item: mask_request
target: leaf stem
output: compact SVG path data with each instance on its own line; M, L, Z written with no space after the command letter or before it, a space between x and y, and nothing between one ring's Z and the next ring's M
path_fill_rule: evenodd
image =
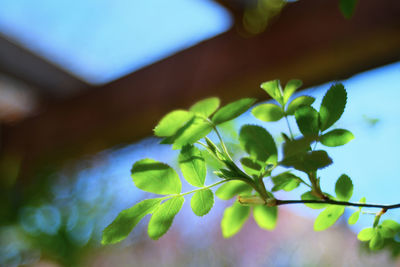
M220 142L223 150L224 152L231 161L233 162L233 160L229 153L225 144L217 128L213 123L212 126L217 135Z
M298 179L299 179L301 183L305 184L307 186L312 189L312 186L303 180L302 178L298 177Z
M400 208L400 202L399 204L387 205L381 204L361 203L348 202L344 201L328 200L330 199L324 200L280 200L276 199L276 206L282 205L295 204L303 204L307 203L318 204L327 204L336 205L347 206L360 207L379 208L387 210L392 209Z
M285 117L284 115L289 131L290 135L292 140L294 140L294 136L292 131L291 128L287 115L285 113Z
M204 147L205 147L206 151L208 151L208 153L212 155L215 159L223 164L226 164L213 153L212 152L209 147L205 144L199 141L196 141L196 143Z
M209 189L218 185L230 181L228 180L222 180L220 181L210 185L199 188L186 192L178 194L175 194L163 197L164 198L159 198L162 199L162 200L170 198L183 196L197 192Z

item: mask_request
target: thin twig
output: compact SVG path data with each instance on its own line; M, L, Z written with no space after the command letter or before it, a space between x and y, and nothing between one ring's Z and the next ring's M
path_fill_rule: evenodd
M399 204L387 205L378 204L358 203L348 202L344 201L326 200L278 200L277 198L276 203L277 206L281 205L296 204L305 204L309 203L316 204L329 204L334 205L349 206L360 207L381 208L386 210L400 208L400 202Z
M285 119L289 130L290 135L292 140L294 140L294 136L292 131L290 125L287 115L285 115Z

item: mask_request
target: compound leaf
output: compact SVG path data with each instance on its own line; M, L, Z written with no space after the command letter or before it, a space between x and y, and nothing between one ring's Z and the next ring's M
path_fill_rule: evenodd
M347 175L343 174L338 178L338 179L335 185L335 192L338 199L342 201L348 201L351 197L353 193L353 184L351 180Z
M198 216L203 216L207 214L211 209L213 207L214 201L214 196L213 192L209 189L199 191L194 194L191 199L191 207L194 213Z
M325 230L333 225L340 217L344 212L345 208L344 206L340 206L330 205L324 210L319 214L314 223L314 230L317 231L321 231Z
M178 175L175 170L166 164L150 159L142 159L134 164L131 171L131 176L136 187L144 191L158 194L162 194L166 195L171 194L177 194L181 192L181 182Z
M217 189L215 193L217 197L223 200L228 200L239 194L250 194L253 188L244 182L236 180L234 180L226 183L221 186Z
M224 238L229 238L236 234L238 232L239 232L242 227L248 218L250 213L250 207L248 206L242 206L240 203L236 202L233 205L225 209L221 224L222 233Z
M101 244L113 244L121 241L127 237L132 230L143 217L148 214L153 212L159 205L161 201L160 199L147 199L138 203L132 207L124 210L120 212L118 216L114 220L114 221L103 230L103 234Z
M174 135L177 131L185 125L193 116L193 114L187 111L183 110L174 110L163 117L158 124L154 129L154 132L156 136L162 137L166 137Z
M332 85L325 95L322 101L319 113L320 115L320 125L321 131L325 130L334 124L341 116L345 108L346 103L347 99L347 94L345 89L343 85L339 83Z
M182 171L182 173L187 182L192 185L198 187L202 187L204 184L206 176L206 164L201 152L198 148L193 145L187 145L182 148L178 158L179 165Z
M148 229L148 233L149 237L155 240L159 239L159 238L166 233L172 224L173 220L176 215L181 209L185 199L181 196L175 197L166 201L158 207L152 216L149 222Z
M247 153L253 158L262 162L267 162L275 164L277 160L277 149L274 140L268 131L263 128L264 127L253 125L244 125L241 129L239 135L239 140L241 144L244 148Z
M275 104L268 103L266 104L262 104L252 109L251 113L258 119L262 121L268 122L277 121L281 119L284 115L282 108Z
M311 106L315 100L315 98L310 96L300 96L291 101L287 107L286 112L286 114L290 115L294 115L296 110L300 107L303 106Z
M212 118L212 122L217 125L222 123L233 119L237 117L246 111L255 103L256 99L252 98L244 98L228 104L224 106L215 113Z
M334 147L343 145L354 139L354 135L349 131L344 129L335 129L325 134L320 137L320 142L324 145L330 147Z
M192 106L190 107L190 111L191 111L199 115L206 117L208 117L214 113L218 108L220 104L220 102L219 98L215 97L210 97L212 98L207 98L203 100L199 101Z
M259 226L260 228L268 230L273 230L276 226L277 221L278 211L277 207L270 207L263 205L258 205L253 207L253 215L256 222Z

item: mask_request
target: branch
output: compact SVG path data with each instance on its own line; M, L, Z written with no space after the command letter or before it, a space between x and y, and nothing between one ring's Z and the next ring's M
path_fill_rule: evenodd
M162 200L171 198L180 196L184 196L190 194L200 191L206 190L216 186L223 183L230 181L228 180L224 180L220 181L210 185L202 187L186 192L178 194L174 194L170 195L160 198Z
M319 204L329 204L334 205L349 206L362 207L377 208L381 208L385 210L400 208L400 202L399 204L387 205L378 204L358 203L348 202L344 201L326 200L280 200L276 199L275 205L277 206L281 205L296 204L304 204L308 203Z

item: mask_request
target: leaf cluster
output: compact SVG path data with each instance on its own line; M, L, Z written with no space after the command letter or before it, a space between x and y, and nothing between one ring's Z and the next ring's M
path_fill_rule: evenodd
M221 223L222 234L226 239L236 234L252 214L259 227L270 231L276 226L278 215L278 206L290 203L276 199L274 194L278 191L291 191L303 184L308 188L295 203L303 203L312 209L323 209L314 222L314 231L320 231L330 228L343 214L347 206L361 206L349 217L348 224L355 224L362 213L361 208L366 199L361 199L359 204L350 203L354 187L351 179L345 174L340 176L335 185L335 197L322 191L318 171L332 164L332 160L325 150L316 148L317 144L328 147L338 147L346 144L355 137L350 131L334 127L344 112L347 101L347 94L343 85L339 83L333 84L326 93L318 110L312 106L315 100L312 96L303 95L293 98L293 94L302 86L301 80L291 80L282 88L279 80L261 83L261 87L273 101L260 104L251 109L251 113L262 122L273 122L285 119L288 125L288 133L282 132L283 141L282 150L278 148L274 138L264 126L247 124L241 127L237 136L243 152L239 160L234 160L218 130L221 125L238 117L250 108L257 100L252 98L244 98L220 107L220 100L215 97L204 99L194 104L187 110L174 110L163 117L154 130L155 135L162 138L161 144L172 144L172 148L180 150L178 158L181 175L194 189L187 192L181 192L182 186L180 175L167 164L151 159L143 159L134 163L131 171L132 179L136 187L144 191L159 195L159 197L143 200L132 207L121 212L118 216L103 232L102 244L110 244L122 241L145 215L151 216L148 226L148 236L153 239L158 239L166 233L184 204L185 196L191 195L190 205L195 215L204 216L212 209L214 202L214 195L224 201L237 197L233 204L225 209ZM361 231L358 238L363 241L370 241L370 249L379 249L385 238L393 238L399 231L398 225L391 221L385 221L379 225L380 215L376 215L374 227ZM220 180L212 185L206 185L207 167L205 155L215 160L217 168L214 173ZM295 137L288 119L291 115L295 119L299 134ZM220 143L215 143L207 136L214 131ZM268 178L272 183L272 187L267 187L264 182ZM276 173L277 166L283 167L284 171ZM219 185L216 191L211 190Z

